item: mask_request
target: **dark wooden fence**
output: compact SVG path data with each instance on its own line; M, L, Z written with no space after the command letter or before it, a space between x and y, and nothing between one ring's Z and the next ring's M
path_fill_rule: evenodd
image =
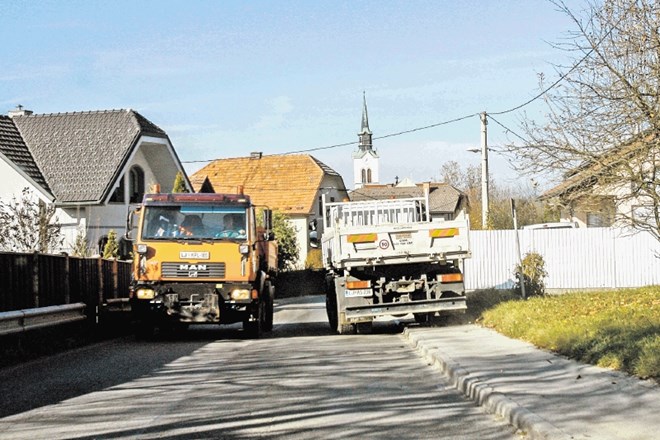
M87 305L88 317L101 305L113 300L128 298L131 273L130 262L92 258L80 258L67 256L36 254L0 253L0 312L83 302Z

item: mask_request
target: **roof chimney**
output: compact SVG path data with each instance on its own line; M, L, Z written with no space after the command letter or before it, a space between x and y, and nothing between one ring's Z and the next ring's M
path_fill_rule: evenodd
M251 152L250 157L250 159L253 159L258 160L262 158L263 153L261 152Z
M11 119L12 118L16 116L28 116L33 114L33 112L29 110L25 110L23 106L19 104L20 105L17 105L16 109L8 111L8 115Z

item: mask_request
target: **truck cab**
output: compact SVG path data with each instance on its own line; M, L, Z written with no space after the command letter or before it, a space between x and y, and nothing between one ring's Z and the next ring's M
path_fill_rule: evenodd
M146 194L137 212L138 220L133 250L133 279L130 298L139 336L150 335L155 328L184 327L190 323L223 324L242 322L245 330L254 337L272 328L273 304L277 263L277 249L270 230L270 211L264 210L264 225L257 226L257 213L248 196L241 194L178 194Z

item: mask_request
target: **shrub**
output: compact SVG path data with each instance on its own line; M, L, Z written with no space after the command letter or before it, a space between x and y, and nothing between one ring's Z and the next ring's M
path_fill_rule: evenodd
M103 250L103 255L101 256L105 259L112 259L118 257L119 249L116 232L114 230L110 230L108 234L108 238Z
M322 258L322 253L320 249L316 248L317 249L310 249L308 252L305 263L305 269L317 270L321 270L324 268Z
M545 296L545 286L544 279L548 274L545 268L545 263L542 255L535 252L531 252L526 254L522 261L522 265L517 265L515 269L515 274L516 282L514 287L522 296L522 282L524 282L525 292L525 296L529 297L536 296ZM521 281L521 272L523 278Z

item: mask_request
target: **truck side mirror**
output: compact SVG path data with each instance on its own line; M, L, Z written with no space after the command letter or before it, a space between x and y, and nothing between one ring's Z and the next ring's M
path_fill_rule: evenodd
M315 219L309 222L309 246L312 248L318 248L319 246L318 237L318 233L317 228L318 224L316 219Z
M272 210L268 209L264 209L263 212L263 226L266 231L271 231L273 227Z
M125 232L124 237L127 240L132 240L131 235L133 227L133 217L140 212L140 208L137 208L137 209L129 211L127 216L126 223L126 228Z

